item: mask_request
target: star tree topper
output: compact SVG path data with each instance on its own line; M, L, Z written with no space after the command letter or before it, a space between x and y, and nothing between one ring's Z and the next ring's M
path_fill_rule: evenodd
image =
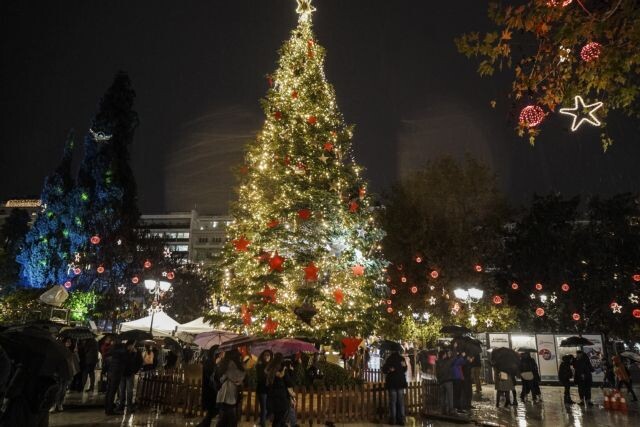
M312 13L316 11L316 9L311 3L312 0L297 0L297 7L296 12L300 15L298 20L302 22L310 20Z
M596 102L592 104L586 105L582 97L577 95L574 100L575 106L572 108L563 108L559 110L560 114L568 115L573 117L573 120L571 130L575 131L585 122L597 127L601 125L601 123L595 115L594 113L603 106L603 102Z

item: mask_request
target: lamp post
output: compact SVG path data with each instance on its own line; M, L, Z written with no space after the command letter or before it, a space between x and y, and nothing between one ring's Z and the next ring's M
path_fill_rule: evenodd
M478 323L473 312L473 304L478 302L482 298L484 294L483 290L476 288L463 289L459 288L454 290L454 294L456 298L462 301L469 306L469 310L471 314L469 320L472 326L474 326Z
M149 291L150 294L154 295L154 300L152 304L151 313L150 333L152 334L152 332L155 314L158 311L162 311L161 307L158 303L160 294L169 291L171 288L171 283L166 281L151 279L145 279L144 284L145 288Z

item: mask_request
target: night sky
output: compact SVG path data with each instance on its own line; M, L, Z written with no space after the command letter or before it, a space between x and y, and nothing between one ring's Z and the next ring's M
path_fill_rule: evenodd
M137 180L141 210L145 213L194 209L210 213L225 213L233 192L234 179L229 169L240 162L243 145L252 139L261 126L263 115L259 102L268 88L264 77L276 67L277 51L297 22L294 0L117 0L79 0L49 1L7 0L0 2L0 199L38 195L44 178L58 163L67 131L75 128L78 143L84 135L98 100L120 68L129 73L137 93L136 108L141 119L132 150L132 162ZM487 28L486 2L477 0L446 1L400 0L315 0L314 24L318 40L327 50L327 76L335 88L339 104L347 122L356 124L354 143L357 161L365 166L374 192L383 192L400 176L430 158L446 154L461 156L467 151L491 165L497 173L502 187L515 203L527 202L533 192L557 191L588 194L636 191L640 181L638 123L611 116L609 126L616 145L603 154L595 127L572 134L568 131L569 117L550 118L534 148L515 135L506 97L507 79L480 79L475 72L476 64L457 53L453 41L455 34ZM492 98L499 102L495 111L489 107Z

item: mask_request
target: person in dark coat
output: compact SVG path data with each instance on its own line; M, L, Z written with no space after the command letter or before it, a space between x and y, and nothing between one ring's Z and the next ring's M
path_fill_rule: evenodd
M133 411L133 393L135 374L141 369L142 363L142 357L135 347L135 341L128 341L126 345L126 353L124 357L124 368L122 377L119 388L119 405L118 409L122 411L125 407L125 402L128 413Z
M273 416L272 427L285 427L288 420L288 415L292 404L295 404L295 398L293 394L291 379L286 373L286 369L282 353L276 353L266 368L267 404L270 412Z
M436 378L438 383L441 400L442 413L445 415L450 415L453 411L453 387L452 364L453 361L445 350L439 352L438 359L436 362Z
M404 390L408 386L406 378L407 365L403 357L395 350L386 360L381 370L385 375L385 387L388 393L390 414L389 415L389 424L404 425L405 418L404 397Z
M471 404L473 392L473 388L472 375L471 373L472 369L473 356L467 355L465 362L462 366L462 371L463 377L461 385L460 406L461 410L467 411L473 408Z
M206 410L206 414L203 420L196 427L210 427L212 421L218 414L218 409L216 399L220 384L220 378L216 376L216 367L225 353L218 351L219 346L215 345L206 352L202 365L202 408Z
M178 358L176 353L172 350L169 350L166 357L164 368L167 370L175 369L176 367L177 362Z
M273 357L273 353L267 349L260 354L255 368L256 370L256 392L259 400L260 410L260 420L259 424L261 427L265 427L268 413L267 406L267 378L266 369Z
M482 393L482 363L480 354L473 356L470 366L471 366L471 373L472 381L475 386L475 393Z
M463 370L463 366L467 363L465 358L464 353L455 355L453 358L452 369L454 403L454 408L459 411L463 411L462 398L462 388L464 377Z
M583 351L578 351L576 359L574 361L575 381L578 386L579 395L581 400L579 404L585 404L588 406L593 406L591 399L592 373L594 370L588 357Z
M564 388L564 405L572 405L576 403L572 401L570 393L571 381L573 377L573 372L571 366L573 362L573 355L566 355L562 357L562 361L559 367L558 376L560 382Z
M528 352L521 353L520 368L522 383L522 388L520 396L522 402L525 402L529 393L531 391L533 402L536 402L541 394L539 385L540 377L538 367L535 361Z
M90 392L94 390L95 382L95 370L98 360L98 343L93 337L84 341L83 345L84 351L84 364L82 372L82 389L86 384L88 378L90 382L89 387L86 391Z
M116 412L114 409L114 401L117 390L118 390L125 371L127 351L124 344L118 343L111 346L107 355L109 359L109 366L107 374L107 390L105 398L105 413L108 415L113 415L120 414L120 411Z

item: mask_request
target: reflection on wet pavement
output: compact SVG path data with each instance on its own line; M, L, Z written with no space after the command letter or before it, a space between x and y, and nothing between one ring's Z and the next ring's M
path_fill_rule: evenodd
M592 393L595 406L588 408L577 405L566 407L563 403L563 389L559 387L542 387L543 401L538 403L519 403L517 407L503 408L496 408L493 387L488 385L484 387L482 396L476 395L473 404L474 408L468 422L478 425L514 427L537 426L568 427L613 427L640 426L640 407L637 402L628 402L628 412L610 411L603 408L603 395L600 389L594 388ZM180 415L168 414L159 414L154 411L141 411L130 415L106 416L100 405L103 395L95 394L77 394L68 395L66 402L67 411L50 415L50 426L85 426L89 427L112 426L139 426L160 427L195 426L201 420L196 418L185 418ZM424 418L420 419L408 418L406 425L412 427L443 427L461 425L441 420ZM359 424L336 424L336 426L346 426L353 427L378 425L371 423ZM242 422L240 427L251 427L253 423ZM578 400L577 393L574 389L573 400Z

